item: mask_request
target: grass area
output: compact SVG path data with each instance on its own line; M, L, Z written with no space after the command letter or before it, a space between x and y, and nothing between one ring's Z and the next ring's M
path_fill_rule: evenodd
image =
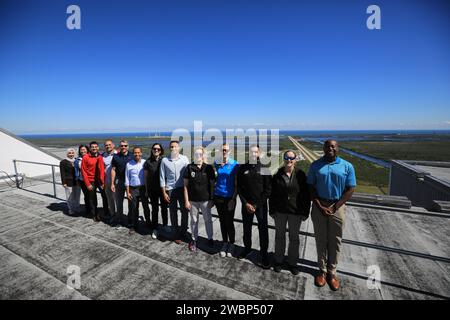
M357 180L357 186L356 191L358 192L374 194L388 194L389 174L389 170L365 160L359 158L342 152L339 156L348 161L354 166ZM300 143L311 151L322 151L322 145L316 142L303 141ZM300 161L297 165L301 167L306 172L308 172L310 164L306 161Z
M387 161L395 159L400 160L413 160L436 161L448 161L450 158L450 149L447 144L449 142L439 141L417 141L413 142L397 141L369 141L347 142L343 141L340 145L344 148L375 157Z

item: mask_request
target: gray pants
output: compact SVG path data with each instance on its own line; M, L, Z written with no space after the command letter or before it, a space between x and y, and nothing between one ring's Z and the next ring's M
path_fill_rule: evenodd
M78 186L75 186L71 187L65 187L65 192L67 203L69 210L69 214L74 214L74 213L79 211L80 207L79 203L80 193L80 187Z
M208 207L208 201L197 202L191 201L191 208L190 213L191 221L192 239L197 242L198 236L198 225L199 213L200 211L203 215L204 220L208 239L213 239L213 228L211 212L211 208Z
M105 192L108 204L108 206L109 212L111 217L115 217L116 213L115 196L116 195L112 192L110 183L106 183L105 186Z
M299 258L299 234L302 218L300 215L287 214L281 213L276 213L274 217L275 223L276 232L275 237L275 263L280 264L283 262L285 253L286 245L286 226L288 223L289 229L289 234L288 257L288 264L291 266L296 266Z
M336 274L336 270L340 253L343 232L345 219L345 204L332 216L325 216L316 205L313 205L311 216L314 228L315 237L317 252L319 269L323 272L326 273Z

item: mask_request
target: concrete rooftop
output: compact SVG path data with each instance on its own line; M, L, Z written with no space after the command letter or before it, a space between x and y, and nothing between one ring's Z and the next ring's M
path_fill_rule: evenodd
M317 269L312 223L309 218L301 227L300 260L301 273L296 277L286 270L279 274L269 270L264 270L257 266L258 232L254 226L253 241L254 253L246 260L239 261L234 258L221 258L218 253L221 244L218 240L214 250L209 252L204 242L199 245L201 250L195 253L188 252L187 244L178 245L164 239L152 240L144 226L141 232L130 236L127 229L117 230L104 223L95 223L89 218L68 216L64 201L44 195L52 193L52 186L48 184L40 184L21 190L0 191L0 299L296 299L450 299L450 228L448 216L417 211L399 210L363 205L348 206L344 245L338 273L342 283L342 289L334 293L326 286L318 289L314 285L314 274ZM66 287L68 265L78 265L81 271L81 288L75 291ZM378 265L381 271L381 289L368 289L366 282L368 276L367 269L369 265ZM242 246L242 224L236 221L237 245ZM219 220L214 218L214 239L220 239ZM274 250L274 230L270 229L270 252ZM206 236L202 219L200 219L200 236ZM63 196L62 187L58 186L58 198ZM236 208L236 218L241 219L240 208ZM273 221L269 216L269 223L273 225ZM395 248L406 250L399 252Z

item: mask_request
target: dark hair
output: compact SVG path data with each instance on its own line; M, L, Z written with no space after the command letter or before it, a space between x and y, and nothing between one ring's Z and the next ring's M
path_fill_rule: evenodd
M175 143L179 145L179 141L175 140L171 140L169 144L169 146L173 143Z
M138 149L142 152L142 148L138 146L134 146L136 147L133 147L133 154L135 150Z
M89 146L92 146L94 144L98 145L99 144L95 141L91 141L89 144Z
M150 159L154 160L155 158L152 152L152 149L157 145L159 146L161 150L160 155L161 156L165 155L164 154L164 150L163 146L159 143L154 143L151 148L150 151Z
M88 146L86 145L79 145L78 151L78 155L79 157L81 148L85 147L88 153L89 153L90 150Z

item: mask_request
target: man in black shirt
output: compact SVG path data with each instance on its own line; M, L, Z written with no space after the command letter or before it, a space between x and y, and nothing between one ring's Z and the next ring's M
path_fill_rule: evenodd
M111 217L111 225L114 226L118 223L120 228L123 212L123 203L125 196L125 171L127 163L133 160L133 155L129 153L129 149L128 142L124 140L120 141L120 152L114 155L111 164L112 168L111 175L111 190L115 193L116 209L116 213L114 217ZM129 200L128 205L128 212L131 213L131 203Z
M254 216L256 216L258 223L260 242L261 263L263 268L270 268L268 256L268 244L269 240L268 229L268 218L267 201L270 195L271 189L271 176L266 173L259 159L261 154L261 151L258 145L251 145L249 153L249 161L245 164L240 166L237 176L237 185L238 191L242 204L243 232L243 238L245 249L239 256L239 260L244 258L251 252L252 236L252 227Z

